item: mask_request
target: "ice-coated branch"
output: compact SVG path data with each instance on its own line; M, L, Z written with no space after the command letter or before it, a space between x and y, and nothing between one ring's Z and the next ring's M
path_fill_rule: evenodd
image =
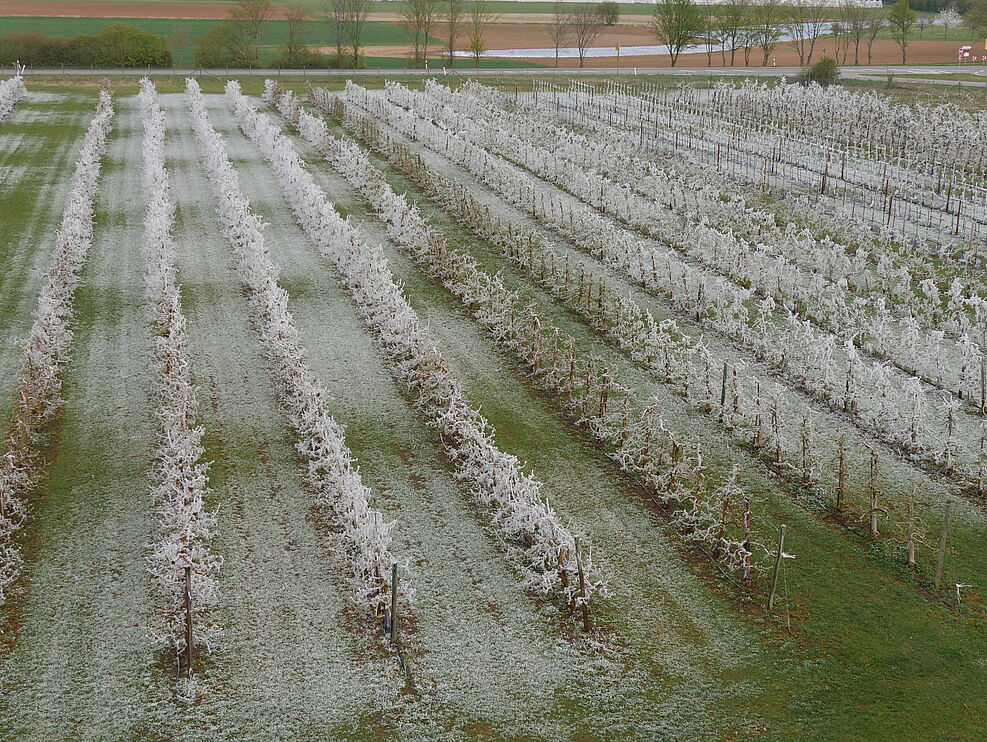
M15 75L0 82L0 124L4 121L16 105L26 94L27 90L24 84L20 69L18 69Z
M159 426L151 492L158 518L158 540L148 561L151 572L156 579L165 604L163 621L150 630L155 641L181 655L187 650L187 620L191 619L193 647L210 650L223 635L211 615L219 601L218 573L223 562L209 544L216 531L216 516L204 506L209 492L202 427L196 424L197 398L192 376L185 319L176 274L177 250L172 238L175 205L171 196L164 154L165 123L154 85L144 77L138 99L144 127L143 148L143 186L146 206L142 252L145 263L145 293L152 335L152 362L156 408L154 413ZM186 605L186 572L190 567L190 599Z

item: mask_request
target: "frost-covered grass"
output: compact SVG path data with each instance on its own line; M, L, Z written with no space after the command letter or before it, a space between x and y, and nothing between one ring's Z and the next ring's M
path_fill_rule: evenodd
M120 106L108 147L106 161L135 166L107 168L96 205L96 225L89 263L82 274L76 302L77 329L72 361L66 365L63 395L65 401L56 448L49 452L49 475L32 499L32 518L25 532L25 592L10 609L14 620L0 659L0 738L51 740L98 735L119 739L138 735L148 710L148 683L154 659L147 638L151 583L145 567L145 544L153 533L146 480L153 438L144 362L145 339L140 316L142 285L139 252L141 222L139 150L140 134L134 99Z
M25 337L32 323L43 272L49 264L56 226L60 220L81 140L92 114L96 96L78 92L42 102L38 101L38 94L31 92L14 110L4 123L0 143L0 222L3 226L3 236L0 240L0 418L5 426L11 410L11 394L24 351L17 346L17 340ZM37 112L49 119L44 126L37 126L32 119Z
M642 655L619 647L627 639L622 633L607 640L612 650L597 658L568 647L557 636L560 619L551 608L540 619L520 599L518 582L496 564L499 559L490 536L483 535L479 515L464 507L433 437L393 393L383 394L380 366L371 375L362 359L375 351L364 336L356 347L327 338L319 311L332 294L320 284L337 285L325 267L313 275L299 231L267 188L268 172L246 164L240 173L254 208L260 210L275 230L271 243L303 329L309 319L309 348L324 348L328 363L342 354L353 372L374 382L357 392L347 384L345 372L332 373L339 404L357 418L346 426L362 434L356 439L363 474L383 483L393 500L400 526L396 531L413 561L419 631L412 637L414 657L424 664L419 685L434 686L434 701L469 715L465 720L478 729L485 723L504 733L522 718L520 706L528 705L529 724L555 739L560 729L545 725L554 712L587 732L606 722L612 734L661 734L662 731L701 738L724 722L711 720L712 707L724 702L724 695L750 694L742 682L724 686L722 676L740 670L746 661L748 641L736 638L741 631L682 569L674 550L662 545L661 528L643 503L634 504L625 518L601 520L623 558L607 559L635 570L632 583L621 585L621 599L641 597L637 607L652 620L628 623L638 633L633 645ZM419 292L443 295L422 283L413 266L388 241L383 230L363 220L366 218L351 189L339 179L317 168L311 170L321 184L362 226L363 233L384 245L391 265L408 287L415 286L409 296L439 335L442 351L486 409L536 403L525 422L509 416L497 436L508 446L522 441L526 434L548 431L542 441L552 451L552 502L559 505L575 490L587 498L578 516L597 519L591 493L612 491L619 500L629 496L628 486L614 476L606 460L579 440L563 421L545 416L546 408L529 392L519 398L508 392L520 377L491 350L484 334L461 317L455 304L436 307ZM214 104L209 115L225 136L233 159L241 159L242 138ZM507 376L501 400L474 380ZM341 327L341 309L321 309L338 317L331 332L347 337L357 329L350 319ZM689 715L674 710L676 704L689 704ZM413 718L435 714L416 707ZM510 645L525 647L511 659ZM619 537L634 527L634 539ZM455 539L465 539L466 549L457 548ZM649 541L643 554L636 541Z

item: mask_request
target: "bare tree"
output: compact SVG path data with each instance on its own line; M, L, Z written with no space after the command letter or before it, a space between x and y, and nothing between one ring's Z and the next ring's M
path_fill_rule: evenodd
M860 65L860 46L867 28L868 16L868 9L851 0L844 0L840 8L848 43L853 43L854 51L854 65Z
M323 14L329 25L329 37L332 44L335 48L336 58L336 64L343 65L344 49L347 43L347 20L348 10L347 6L348 0L327 0Z
M273 0L239 0L230 10L230 15L237 23L243 27L252 47L252 55L255 60L259 58L261 40L264 23L271 18L273 10Z
M306 14L304 8L297 4L285 5L286 38L281 47L281 55L279 63L289 68L296 68L306 51L304 40L307 28L302 24Z
M867 47L867 64L871 64L872 58L872 47L877 37L880 33L887 25L887 19L885 14L881 10L874 11L872 10L867 17L865 30Z
M572 35L577 48L579 59L579 66L583 67L587 49L591 47L598 37L604 23L604 19L599 13L597 7L589 3L581 3L574 6L571 16Z
M764 0L753 9L753 22L752 29L754 40L762 49L762 66L768 66L768 59L780 41L785 23L784 10L780 0Z
M830 29L834 41L835 47L834 59L839 63L840 61L840 51L844 41L845 30L844 25L840 22L832 22Z
M345 29L345 40L350 50L354 69L359 68L363 36L371 3L371 0L346 0L347 13Z
M410 28L413 34L414 66L419 67L423 66L427 58L431 32L436 21L441 0L406 0L403 12L403 19Z
M446 48L449 67L453 66L454 60L454 55L456 43L460 34L464 9L464 0L447 0L445 12L442 17L446 30L447 41Z
M789 6L789 20L788 27L792 42L800 58L800 64L805 65L811 64L816 44L825 29L825 22L830 12L828 8L818 5L816 0L796 0Z
M734 66L736 50L740 46L750 18L751 6L750 0L727 0L720 9L720 14L718 18L721 34L721 39L725 46L729 46L730 58L729 65Z
M658 40L668 47L671 66L674 67L682 50L691 44L694 38L702 34L705 26L703 13L693 0L659 0L656 5L652 19L652 30Z
M568 9L570 4L560 1L556 1L553 7L552 36L555 52L555 66L558 67L559 61L559 49L566 44L572 32L572 19L571 14Z
M712 55L719 44L722 53L725 53L720 36L721 32L718 19L712 12L704 17L704 25L702 35L707 58L707 63L708 67L712 67Z
M740 29L739 43L743 51L745 67L750 65L750 58L753 48L757 42L757 34L754 19L757 10L755 5L752 4L748 6L748 14L745 23Z
M492 10L492 6L485 0L473 0L469 7L467 22L467 33L470 50L474 60L475 67L479 69L479 62L486 49L486 35L489 27L498 17Z

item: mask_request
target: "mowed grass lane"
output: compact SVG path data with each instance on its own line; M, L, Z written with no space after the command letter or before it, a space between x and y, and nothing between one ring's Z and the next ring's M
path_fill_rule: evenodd
M117 739L140 738L154 727L150 693L155 661L146 632L154 606L153 590L145 559L154 528L147 479L154 436L146 368L147 339L142 322L142 262L139 252L143 207L140 191L140 125L134 98L115 100L116 111L96 205L96 235L76 299L78 322L72 359L65 369L64 408L51 451L48 479L31 498L31 520L24 534L26 546L25 593L16 597L11 652L0 663L0 738L12 740Z
M49 266L55 241L55 231L60 224L78 153L96 103L96 95L83 91L64 93L45 93L29 91L0 126L0 291L0 429L5 431L13 406L13 396L24 358L24 350L18 341L26 337L33 322L43 275Z

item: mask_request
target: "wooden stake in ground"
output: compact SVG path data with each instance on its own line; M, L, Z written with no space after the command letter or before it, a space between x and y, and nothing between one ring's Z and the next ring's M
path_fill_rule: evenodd
M845 445L845 434L838 439L838 473L836 493L836 511L841 512L846 491L846 468Z
M398 573L398 566L395 562L392 566L391 599L390 632L390 640L392 644L396 643L397 637L397 617Z
M937 557L934 581L936 589L940 589L944 564L951 504L948 500L945 505L941 530L937 551Z
M721 386L720 405L721 409L725 407L728 372L728 364L724 360Z
M916 565L916 561L915 557L917 537L916 531L915 504L915 493L913 489L913 494L909 497L907 505L907 557L906 566L911 569L915 569Z
M871 537L879 537L878 524L878 513L883 513L887 514L887 510L880 508L878 504L879 490L878 486L879 466L879 458L876 450L868 444L864 444L869 450L871 455L869 472L868 487L870 498L870 506L866 513L869 518Z
M782 524L780 527L776 558L773 570L768 605L769 612L773 610L777 589L777 585L781 563L784 556L783 549L786 529L786 525Z
M190 564L185 566L185 573L184 596L186 620L185 621L185 638L186 642L185 653L186 672L189 678L192 676L192 667L194 647L191 589L191 582L192 568Z
M593 629L590 617L588 599L586 594L585 575L581 558L581 542L578 536L575 540L575 546L577 565L580 593L580 602L582 614L584 632L589 632Z

